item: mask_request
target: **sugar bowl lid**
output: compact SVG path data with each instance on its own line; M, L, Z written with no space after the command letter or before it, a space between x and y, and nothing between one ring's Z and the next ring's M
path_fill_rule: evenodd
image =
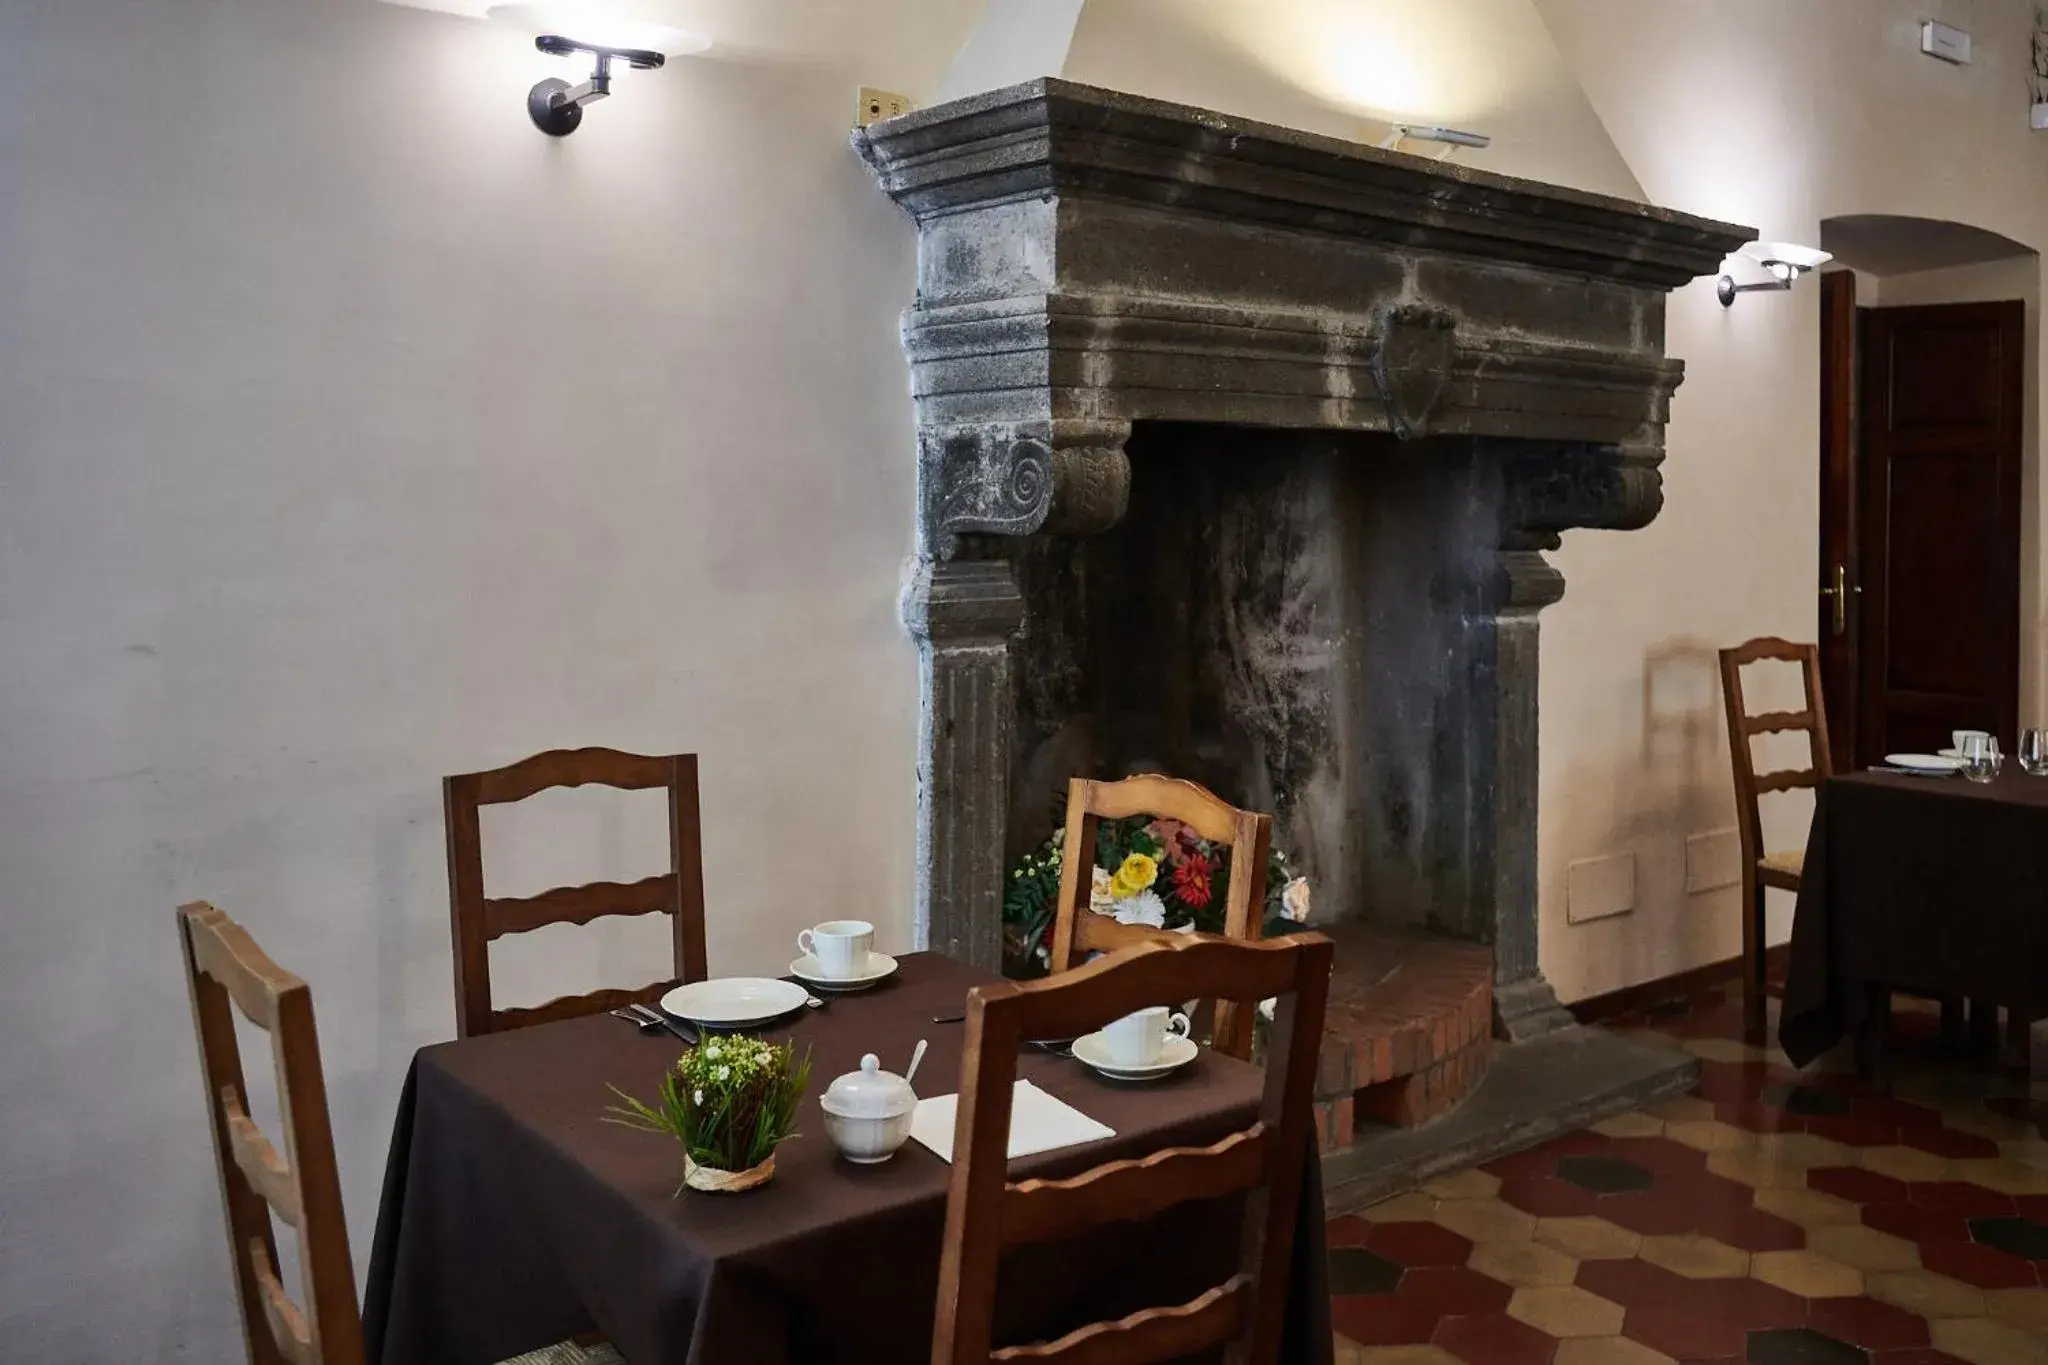
M881 1070L878 1057L872 1053L862 1056L858 1070L846 1073L833 1080L820 1099L821 1106L828 1114L844 1118L890 1118L905 1114L916 1106L917 1097L910 1083L902 1076Z

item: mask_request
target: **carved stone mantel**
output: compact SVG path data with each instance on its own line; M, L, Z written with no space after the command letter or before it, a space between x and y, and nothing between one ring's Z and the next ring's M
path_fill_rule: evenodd
M1684 367L1663 354L1664 293L1708 272L1753 232L1746 228L1047 78L935 107L856 131L853 146L919 227L918 299L903 321L919 437L918 554L905 609L925 662L926 734L921 754L920 895L928 939L994 966L1001 864L959 845L1002 838L1009 735L994 713L1009 679L1000 641L1022 610L1008 566L960 559L960 536L1102 532L1123 517L1131 489L1125 442L1135 421L1205 422L1513 442L1498 602L1500 754L1494 777L1516 789L1500 802L1494 939L1504 1000L1540 977L1535 968L1536 611L1562 594L1562 580L1541 556L1568 527L1639 528L1658 513L1664 423ZM961 597L1005 607L956 611Z

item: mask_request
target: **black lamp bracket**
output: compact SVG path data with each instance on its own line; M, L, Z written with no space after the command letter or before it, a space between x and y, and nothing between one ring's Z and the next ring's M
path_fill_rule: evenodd
M549 34L536 37L535 45L540 51L557 56L570 56L580 52L590 54L595 60L591 77L575 87L558 78L547 78L535 84L528 94L528 112L534 123L546 135L564 137L580 125L584 106L611 94L611 64L617 60L634 69L651 70L664 66L665 55L651 50L618 48L579 42L562 36Z

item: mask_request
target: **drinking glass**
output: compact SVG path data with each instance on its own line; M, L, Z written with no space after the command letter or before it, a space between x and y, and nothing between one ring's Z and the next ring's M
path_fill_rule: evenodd
M1966 735L1961 753L1964 774L1969 780L1979 783L1989 783L1996 777L2002 765L2002 759L1995 736L1981 734Z
M2022 735L2018 752L2020 763L2026 772L2034 776L2048 776L2048 730L2035 728L2026 730Z

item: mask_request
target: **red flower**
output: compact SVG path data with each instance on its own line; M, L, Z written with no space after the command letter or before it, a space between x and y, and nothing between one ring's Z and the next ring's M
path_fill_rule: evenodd
M1175 869L1173 875L1174 890L1177 898L1191 909L1199 910L1207 906L1212 898L1211 876L1212 870L1209 860L1199 853L1189 852Z

